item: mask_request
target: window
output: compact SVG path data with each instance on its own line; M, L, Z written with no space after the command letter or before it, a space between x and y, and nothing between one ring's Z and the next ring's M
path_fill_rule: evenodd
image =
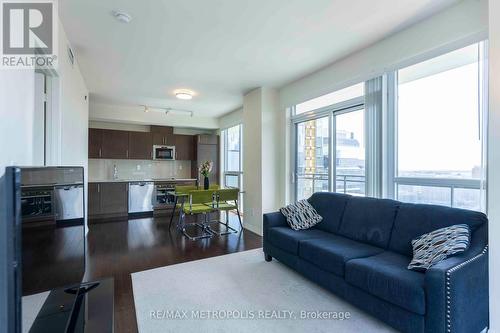
M222 182L225 187L234 187L242 189L243 185L242 180L242 125L237 125L226 129L221 132L223 147L222 155L224 160L222 164L223 166L222 178L223 176Z
M482 156L480 90L480 82L481 74L479 56L480 44L475 44L398 71L396 131L396 170L395 174L396 198L403 201L434 204L473 209L480 209L480 181L482 174Z
M296 114L292 120L295 131L295 200L306 199L316 192L328 192L333 191L358 195L365 195L365 150L364 125L365 111L363 107L364 95L364 84L360 84L296 105ZM320 108L304 114L308 110L315 107ZM332 105L326 103L337 103Z
M329 117L324 117L318 119L302 122L297 124L297 152L296 161L297 159L296 170L297 179L296 194L297 200L308 198L315 192L322 191L329 191L329 146L330 142Z
M364 123L364 109L363 109L335 115L336 139L336 161L335 165L336 171L336 192L345 193L355 195L365 195L365 154Z
M295 114L300 114L327 106L333 105L338 103L343 102L364 96L364 83L360 83L328 94L307 101L296 105L295 108Z

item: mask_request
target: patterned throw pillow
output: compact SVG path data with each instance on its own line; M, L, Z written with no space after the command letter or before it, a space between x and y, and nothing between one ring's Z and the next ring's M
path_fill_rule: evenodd
M289 205L280 209L280 212L285 216L290 227L294 230L300 230L307 229L313 226L322 221L323 219L306 199L297 202Z
M461 224L439 229L421 236L413 240L412 239L413 254L413 258L408 267L408 269L419 271L424 271L433 265L445 259L450 256L466 251L470 244L470 230L468 225L464 224Z

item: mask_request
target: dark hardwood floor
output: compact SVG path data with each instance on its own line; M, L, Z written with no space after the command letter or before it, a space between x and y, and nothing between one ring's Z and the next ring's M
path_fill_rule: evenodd
M139 271L195 260L237 252L261 247L262 241L260 236L247 230L239 233L202 240L194 241L189 240L178 233L173 225L169 231L169 217L148 218L89 225L89 232L87 238L86 272L84 280L89 281L113 276L115 285L115 332L137 332L131 276L130 274ZM230 225L239 230L239 224L236 216L230 214Z

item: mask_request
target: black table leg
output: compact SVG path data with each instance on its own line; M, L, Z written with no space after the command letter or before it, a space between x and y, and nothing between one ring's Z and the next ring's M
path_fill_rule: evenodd
M172 211L171 217L169 225L169 229L170 229L172 224L174 215L175 215L175 211L177 203L177 198L179 197L175 196L174 205Z

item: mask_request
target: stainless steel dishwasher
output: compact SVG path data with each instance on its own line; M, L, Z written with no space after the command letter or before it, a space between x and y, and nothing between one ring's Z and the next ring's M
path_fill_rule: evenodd
M54 188L55 208L56 216L56 221L62 221L80 219L84 219L84 188L83 184L76 184L74 185L56 185Z
M153 202L154 182L146 182L129 182L129 205L128 213L153 212Z

